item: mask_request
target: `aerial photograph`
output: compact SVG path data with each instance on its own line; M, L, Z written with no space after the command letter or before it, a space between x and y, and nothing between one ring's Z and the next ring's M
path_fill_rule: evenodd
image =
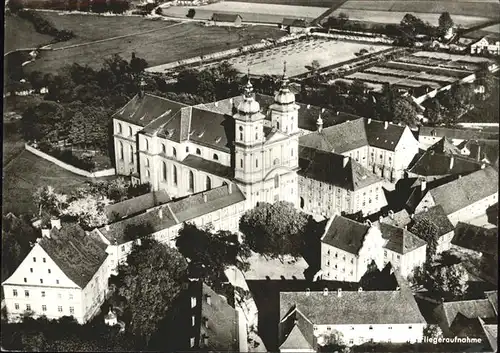
M1 306L0 352L280 352L285 353L498 352L498 213L500 118L500 0L4 0Z

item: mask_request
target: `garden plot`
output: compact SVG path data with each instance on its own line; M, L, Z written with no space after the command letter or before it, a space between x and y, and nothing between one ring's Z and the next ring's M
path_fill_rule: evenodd
M405 63L390 61L390 62L380 63L376 66L381 67L399 70L404 70L414 72L419 72L424 71L428 73L453 77L457 80L463 78L471 73L468 71L445 68L430 67L414 64Z
M230 62L239 72L247 72L248 68L253 75L280 75L283 70L283 62L287 61L287 71L290 76L294 76L305 73L309 70L306 66L311 65L312 61L317 60L321 68L332 65L356 58L356 53L363 49L367 50L371 53L381 51L389 48L388 46L370 45L359 43L318 39L301 41L289 45L272 48L231 59Z
M456 78L447 76L430 74L424 71L419 72L413 71L402 70L398 70L381 67L371 67L363 72L392 76L405 78L409 78L428 81L432 81L440 83L452 83L456 81Z
M487 58L481 57L476 57L465 55L451 54L440 52L432 52L422 51L411 54L415 57L434 58L449 61L459 62L476 63L493 62L493 60Z
M434 89L440 88L442 86L439 84L434 82L428 81L419 80L403 78L368 73L362 72L359 72L346 76L347 79L355 80L368 81L366 82L376 83L380 84L387 83L391 85L400 85L415 88L423 86L428 86Z

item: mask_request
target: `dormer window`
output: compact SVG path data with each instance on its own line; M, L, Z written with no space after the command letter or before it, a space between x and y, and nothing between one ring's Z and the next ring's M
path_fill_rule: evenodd
M213 154L213 159L217 161L219 160L219 158L217 154Z
M201 155L201 151L198 147L196 150L196 154L199 155Z
M196 297L191 297L191 308L197 307L196 306Z

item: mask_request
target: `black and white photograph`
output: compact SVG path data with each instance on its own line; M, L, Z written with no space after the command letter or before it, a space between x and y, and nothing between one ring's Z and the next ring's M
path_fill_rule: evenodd
M500 116L500 0L5 0L4 13L1 305L0 351L4 352L228 352L333 353L498 352L498 212Z

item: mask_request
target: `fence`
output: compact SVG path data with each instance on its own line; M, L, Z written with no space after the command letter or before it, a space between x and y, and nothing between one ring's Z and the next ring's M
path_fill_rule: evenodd
M25 143L25 149L30 152L50 162L75 174L86 177L91 178L96 178L116 175L116 171L115 168L112 168L104 170L93 172L86 171L75 167L71 165L61 161L60 160L41 151Z

